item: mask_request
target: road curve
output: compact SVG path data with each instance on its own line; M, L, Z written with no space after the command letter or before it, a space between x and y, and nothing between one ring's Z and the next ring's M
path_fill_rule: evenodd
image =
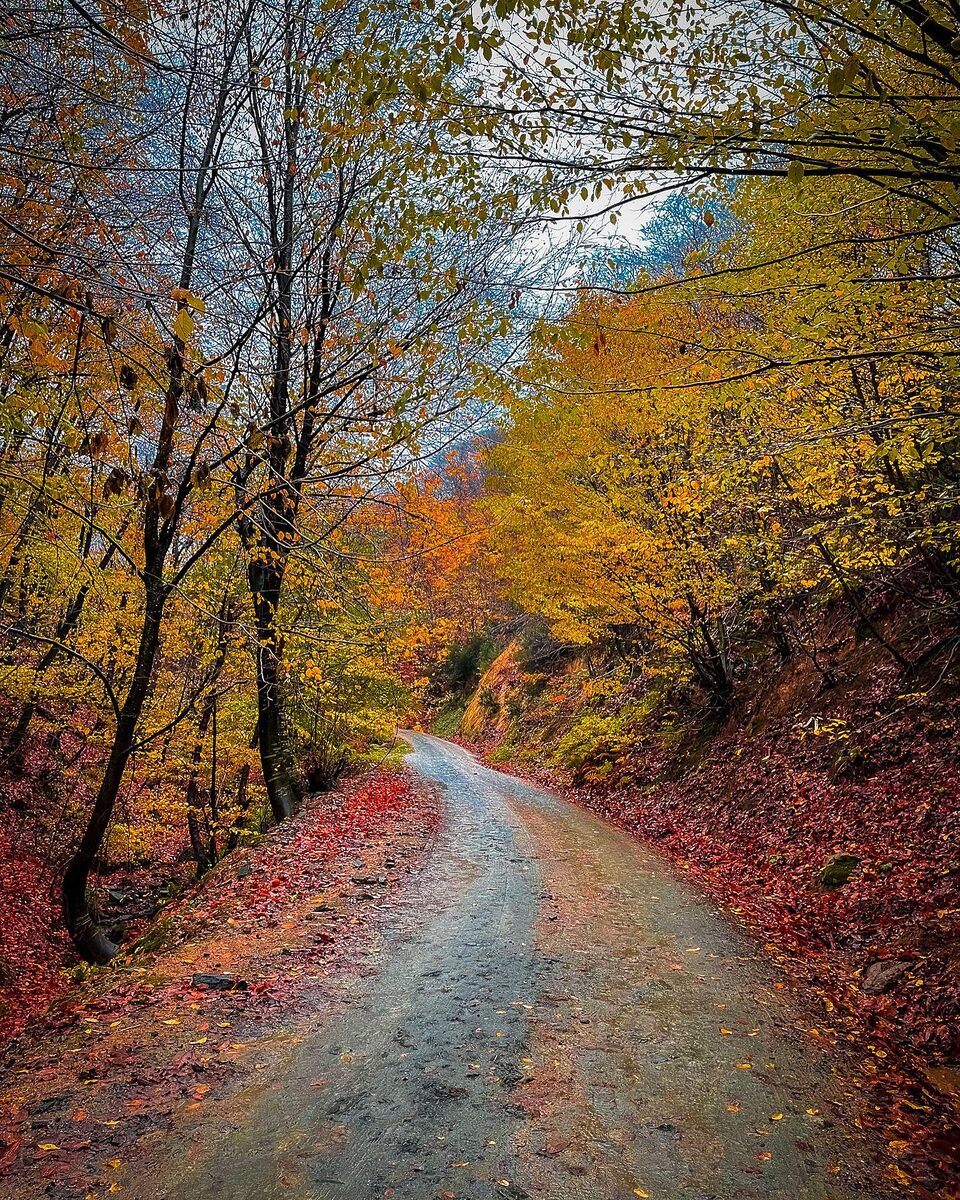
M873 1178L868 1150L854 1126L858 1102L841 1058L826 1053L798 1030L799 1019L756 946L641 845L593 816L517 779L486 768L457 745L415 732L410 766L446 788L449 822L419 881L383 924L382 970L344 983L342 1001L331 1015L303 1028L280 1076L265 1080L248 1098L243 1121L224 1130L200 1126L178 1152L177 1183L156 1163L166 1181L154 1194L173 1200L292 1198L296 1200L483 1200L494 1197L558 1200L755 1200L850 1200L884 1194Z

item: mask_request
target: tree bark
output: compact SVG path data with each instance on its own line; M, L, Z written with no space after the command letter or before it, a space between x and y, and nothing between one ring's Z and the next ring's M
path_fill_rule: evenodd
M257 734L265 786L274 818L280 822L293 814L298 798L283 721L281 644L273 620L276 604L269 601L274 594L279 602L279 578L275 588L271 586L266 594L262 591L255 591L255 607L257 611L257 693L258 711Z
M87 893L89 876L109 825L127 764L135 743L136 731L148 692L159 643L163 612L168 592L163 586L156 583L148 588L134 675L120 710L107 763L83 837L65 872L62 885L63 909L68 932L80 953L88 962L107 963L116 955L118 947L97 924Z

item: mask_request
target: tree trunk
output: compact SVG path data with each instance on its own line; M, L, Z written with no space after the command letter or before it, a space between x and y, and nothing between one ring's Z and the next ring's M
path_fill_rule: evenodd
M279 822L292 815L298 798L283 728L282 705L280 690L280 657L271 632L265 636L261 633L257 659L258 740L265 787L274 817Z
M227 850L234 850L239 843L240 830L246 827L249 805L248 784L250 772L250 764L244 764L239 773L237 781L235 806L237 814L232 824L227 840Z
M140 716L147 696L154 663L159 646L161 623L168 590L159 584L148 587L134 676L119 713L107 763L84 835L65 872L62 885L63 909L68 932L81 955L89 962L105 964L116 955L118 948L96 924L87 894L89 876L110 822L129 757L133 749Z
M186 790L186 799L188 828L198 876L217 863L218 851L216 840L216 738L217 684L226 660L227 634L232 618L231 606L226 595L221 603L218 619L218 639L210 677L199 720L191 760L191 768ZM209 816L205 808L199 777L206 734L213 721L213 744L209 795L210 805ZM206 833L200 828L205 825Z

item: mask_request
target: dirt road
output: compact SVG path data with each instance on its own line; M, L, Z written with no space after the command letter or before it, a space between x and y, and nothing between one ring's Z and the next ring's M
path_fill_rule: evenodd
M378 970L360 979L344 978L335 1009L302 1024L292 1042L233 1103L230 1122L199 1120L185 1133L168 1135L125 1179L126 1194L184 1200L293 1198L449 1200L534 1196L552 1200L744 1200L755 1197L826 1200L886 1194L871 1178L868 1151L855 1127L858 1098L845 1082L845 1063L802 1032L803 1023L757 948L640 845L597 819L523 782L484 767L460 747L426 735L411 734L413 768L446 788L449 823L421 877L383 922Z

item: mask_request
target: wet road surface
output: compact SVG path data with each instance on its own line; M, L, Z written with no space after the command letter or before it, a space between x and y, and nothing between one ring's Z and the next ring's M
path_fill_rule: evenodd
M854 1125L858 1102L843 1060L797 1031L798 1016L756 947L638 843L589 814L519 780L488 769L459 747L428 735L410 734L412 767L446 788L449 822L419 880L379 929L378 971L341 982L338 1004L297 1029L291 1043L238 1098L231 1121L202 1120L166 1142L126 1189L139 1197L328 1200L481 1200L488 1197L600 1200L649 1196L653 1200L841 1200L885 1194L871 1180L868 1151Z

